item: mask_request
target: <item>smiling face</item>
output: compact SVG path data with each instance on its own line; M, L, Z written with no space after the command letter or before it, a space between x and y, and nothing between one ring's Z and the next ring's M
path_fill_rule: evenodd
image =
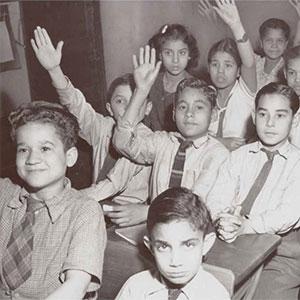
M212 57L208 66L210 77L214 85L219 89L232 88L239 74L239 69L235 60L229 53L225 52L217 51Z
M203 136L207 134L208 129L212 116L212 106L210 102L207 98L200 90L196 88L186 87L182 91L178 96L174 113L174 117L178 130L185 138L190 140L194 140Z
M16 158L16 163L18 175L27 183L33 193L34 193L38 196L47 194L56 195L63 189L63 185L66 169L75 164L77 157L77 151L75 147L73 147L66 151L60 137L57 133L54 125L48 123L30 122L17 129L16 134L17 153Z
M269 150L273 151L278 149L285 143L288 138L294 119L293 113L290 104L289 100L284 96L279 94L265 94L260 97L256 110L255 115L255 122L257 133L261 141Z
M300 57L295 57L297 58L289 59L289 61L287 63L285 71L285 74L287 82L288 85L293 88L297 95L300 97Z
M189 50L188 45L181 40L180 39L178 40L168 40L163 44L161 52L161 58L164 66L168 73L169 73L174 76L176 76L182 74L186 68L188 63L189 57Z
M167 223L159 223L155 225L152 231L150 240L152 253L153 253L158 268L163 277L174 284L183 285L187 284L197 273L202 262L203 248L203 233L199 230L192 228L189 222L184 220L177 220Z

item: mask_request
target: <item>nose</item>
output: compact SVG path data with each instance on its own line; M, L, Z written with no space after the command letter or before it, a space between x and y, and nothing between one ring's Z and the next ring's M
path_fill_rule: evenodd
M274 127L275 121L274 117L272 117L270 116L267 120L267 124L266 122L267 127Z
M171 254L170 265L170 266L175 267L177 267L181 265L181 260L182 254L181 256L180 251L176 250L173 250Z
M194 112L193 113L193 108L191 107L187 109L186 112L186 116L188 117L192 117Z
M172 59L173 63L177 63L179 61L179 57L178 53L174 53L172 57Z
M223 67L225 66L219 65L218 68L218 73L224 73L225 68Z
M40 162L40 156L38 152L33 150L31 150L28 154L26 161L27 166L28 165L32 165L37 164Z

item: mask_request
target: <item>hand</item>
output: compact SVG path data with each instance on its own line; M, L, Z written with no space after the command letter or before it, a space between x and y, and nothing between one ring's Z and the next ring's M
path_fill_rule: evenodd
M118 226L123 227L135 225L143 222L147 219L147 215L149 206L148 205L140 204L136 204L128 203L124 204L124 202L118 201L114 201L120 205L113 205L112 207L113 211L105 213L105 215L109 217L113 223L117 224Z
M198 5L198 13L214 23L217 23L218 19L218 16L215 10L214 10L210 0L199 0Z
M161 65L161 61L156 62L156 52L153 47L150 52L150 47L148 44L145 48L141 47L139 53L139 62L137 59L136 55L133 55L133 63L134 69L133 73L136 85L138 90L142 90L148 94L158 74Z
M226 148L230 151L236 150L236 149L245 144L246 140L245 138L233 137L226 137L224 138L219 138L219 139Z
M31 39L31 44L37 58L41 65L48 71L50 71L60 65L62 54L63 41L60 41L57 45L56 49L55 49L47 32L45 29L38 26L34 31L34 39Z
M289 2L295 9L297 13L299 18L300 18L300 1L298 0L289 0Z
M216 3L217 7L213 6L213 8L224 22L231 28L242 25L241 24L241 22L238 10L234 0L216 0Z

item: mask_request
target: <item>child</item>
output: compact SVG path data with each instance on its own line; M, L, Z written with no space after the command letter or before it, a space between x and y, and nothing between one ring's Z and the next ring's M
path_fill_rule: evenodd
M145 164L153 164L150 186L150 196L151 200L169 187L180 186L187 187L204 198L213 183L220 165L228 157L228 151L222 144L208 134L208 128L211 120L215 114L215 108L216 90L199 79L191 78L182 80L178 85L175 97L175 106L173 112L173 116L179 132L157 131L146 136L142 135L137 131L138 125L142 118L147 95L155 78L159 62L155 68L155 50L150 51L149 45L140 49L140 66L134 55L134 72L137 88L123 117L118 119L113 141L116 146L122 153L138 163Z
M93 162L94 166L93 175L93 181L94 185L89 188L85 189L86 194L98 201L112 196L116 211L111 217L111 221L120 226L127 226L139 223L146 220L148 206L144 205L148 197L149 176L152 168L144 166L139 166L120 156L113 148L111 144L111 138L115 124L115 119L123 115L134 90L134 81L132 75L126 75L116 78L112 83L108 91L108 102L106 107L111 117L105 117L97 112L87 103L83 94L73 86L69 79L64 75L60 67L61 54L63 42L59 42L57 48L55 49L46 30L38 26L34 32L35 40L31 40L32 46L37 57L42 66L47 70L59 95L60 100L62 104L66 105L71 113L76 116L80 127L80 136L88 142L93 148ZM142 134L146 134L151 131L142 124L138 127ZM151 103L147 102L147 114L151 109Z
M256 90L256 82L255 63L253 49L241 22L237 8L234 1L216 1L217 6L213 8L221 18L230 28L236 41L226 38L214 44L209 51L208 56L208 68L211 79L218 91L217 102L218 114L218 118L212 121L209 129L210 133L217 137L229 150L233 150L244 144L246 140L252 136L252 130L251 114L254 109L254 94Z
M175 93L178 83L183 79L193 77L187 72L191 68L197 66L199 52L196 41L192 34L190 34L184 26L179 24L168 24L170 25L165 25L150 39L149 44L152 48L155 48L159 58L162 62L163 70L158 76L149 94L149 99L153 102L153 107L147 119L148 124L151 129L156 130L176 131L176 126L173 120L172 115Z
M1 238L0 247L0 299L82 299L86 293L86 299L97 299L96 291L100 287L104 252L106 241L105 223L100 206L93 200L83 197L82 193L72 188L70 182L65 176L66 168L74 166L78 154L75 145L79 128L76 119L61 105L39 101L28 104L11 113L9 118L12 126L11 135L17 146L16 165L18 174L24 182L24 188L14 184L8 179L0 179L0 234Z
M129 278L120 291L116 299L120 300L161 299L159 300L170 299L188 299L193 300L204 299L208 300L210 299L221 300L229 299L229 295L226 290L216 278L202 269L202 258L209 250L213 244L215 239L215 233L208 233L208 229L211 222L211 218L209 212L204 204L199 197L187 189L183 188L171 188L158 195L156 199L150 205L147 221L147 227L149 236L144 237L145 244L152 253L155 259L158 271L148 270L136 274Z
M282 235L282 241L275 255L265 267L255 295L255 299L297 299L300 279L300 258L299 237L300 203L297 197L300 192L300 149L289 143L288 139L291 128L297 124L299 118L295 115L299 107L298 97L291 87L277 83L270 83L262 88L257 94L255 102L256 108L254 120L259 141L242 147L231 153L230 157L220 168L216 182L207 198L207 204L217 225L217 228L220 238L231 243L237 236L245 234L265 233Z

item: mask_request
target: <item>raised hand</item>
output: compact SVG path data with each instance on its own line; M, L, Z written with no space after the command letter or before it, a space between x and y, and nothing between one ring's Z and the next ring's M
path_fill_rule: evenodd
M298 15L298 18L300 18L300 1L298 0L289 0L289 2L295 9Z
M218 18L216 11L214 10L210 0L199 0L197 8L198 13L202 16L206 17L209 20L217 24Z
M216 5L218 6L213 6L213 8L224 22L231 28L235 26L235 25L239 25L242 23L241 22L238 10L234 0L216 0Z
M141 47L139 53L139 59L137 59L136 55L133 55L133 63L134 69L133 73L135 81L137 88L144 91L149 92L158 74L159 70L161 66L161 61L156 62L156 52L153 47L150 51L150 47L148 44L145 48Z
M37 58L40 63L47 71L51 71L52 70L56 67L60 65L62 54L63 40L58 43L56 48L55 49L50 38L46 30L47 29L42 28L38 26L34 31L34 39L31 39L31 44Z

